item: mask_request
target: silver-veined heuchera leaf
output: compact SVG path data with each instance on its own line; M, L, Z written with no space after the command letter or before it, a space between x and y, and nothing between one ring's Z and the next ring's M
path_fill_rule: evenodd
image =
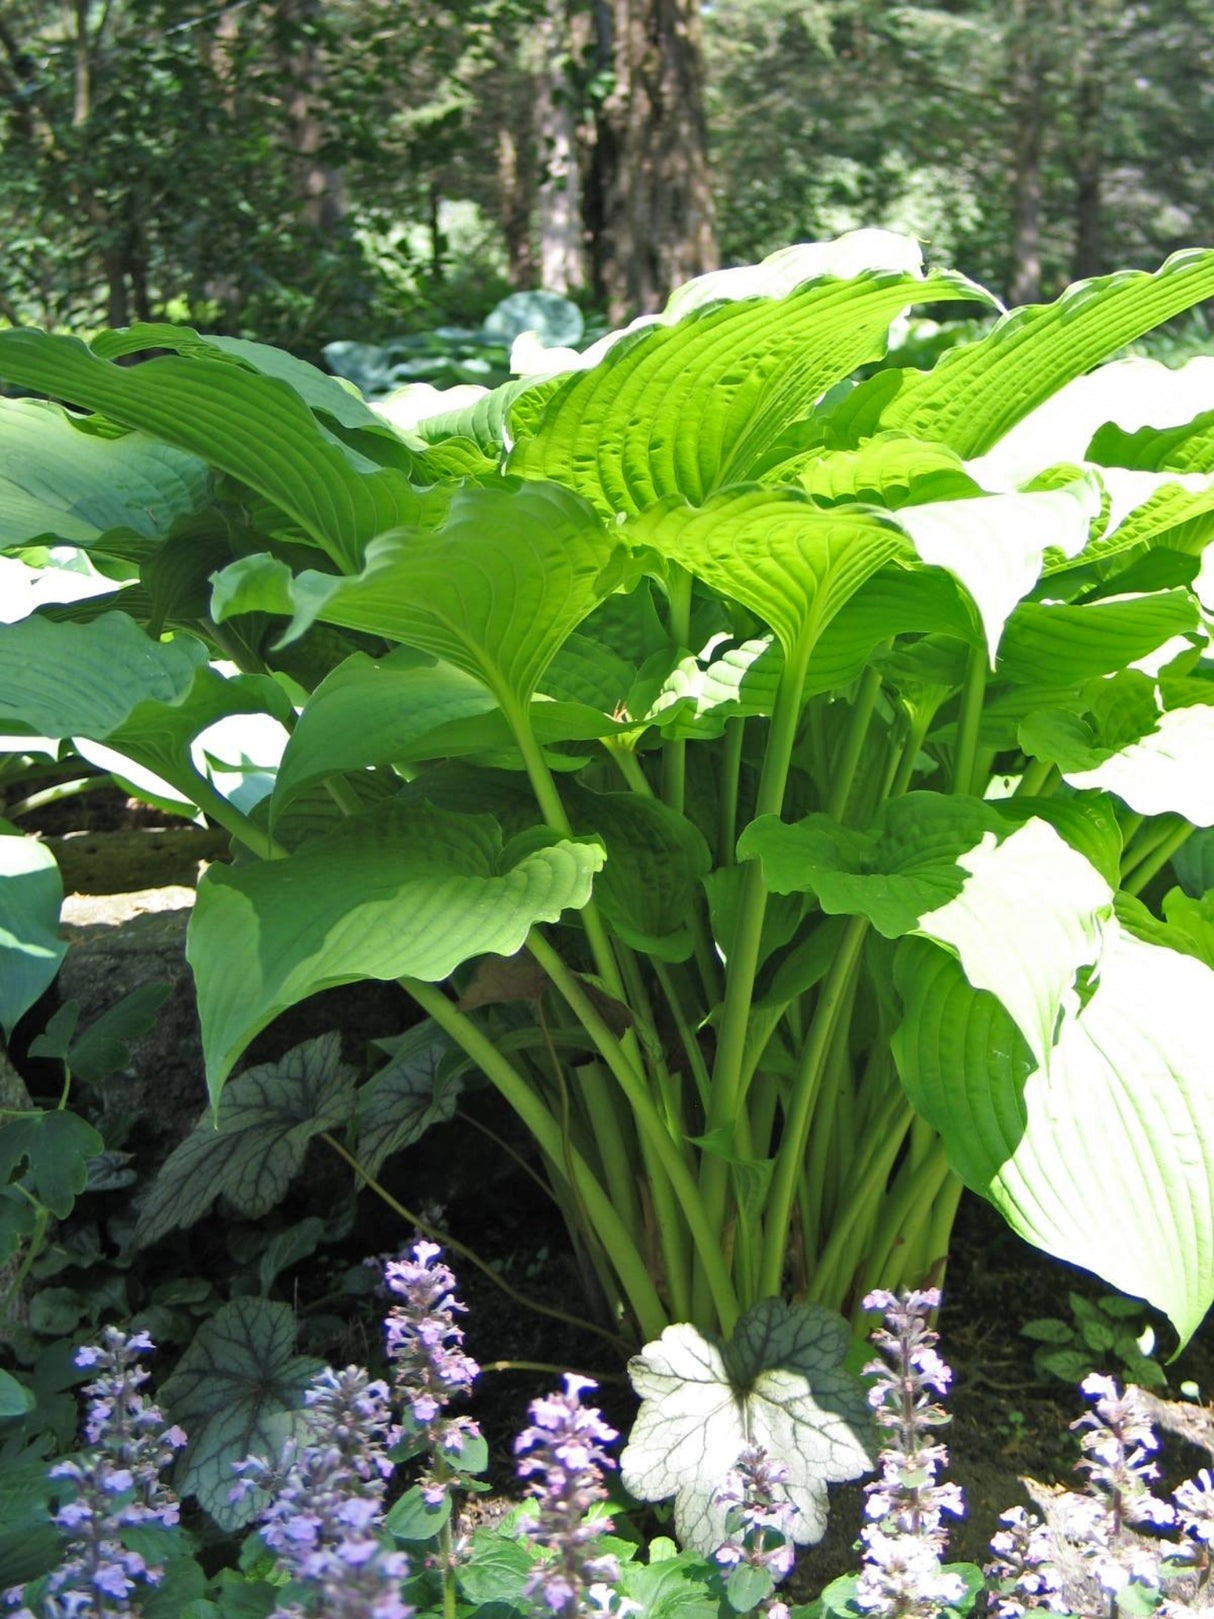
M726 1509L715 1497L745 1445L759 1445L789 1470L785 1491L794 1510L791 1535L801 1545L820 1541L827 1525L827 1484L855 1479L872 1466L871 1423L864 1387L842 1364L850 1343L850 1328L840 1316L819 1306L764 1299L739 1319L729 1344L705 1336L688 1322L671 1326L629 1363L629 1376L642 1404L620 1463L623 1483L640 1500L661 1500L675 1496L675 1527L682 1545L709 1554L724 1542Z
M187 1432L189 1444L179 1461L175 1482L180 1494L193 1494L223 1529L232 1531L252 1521L264 1500L256 1491L233 1503L234 1463L252 1454L272 1461L280 1455L285 1441L303 1433L302 1411L306 1387L323 1363L295 1354L296 1320L290 1304L243 1296L228 1303L203 1324L159 1393L168 1415Z

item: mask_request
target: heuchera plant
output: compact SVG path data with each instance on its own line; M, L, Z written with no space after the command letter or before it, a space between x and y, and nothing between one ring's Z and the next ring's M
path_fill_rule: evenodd
M149 793L182 801L231 831L237 859L204 877L189 936L213 1099L256 1032L312 992L363 977L396 981L429 1022L427 1084L436 1043L485 1075L523 1120L615 1324L652 1345L676 1322L718 1356L727 1381L779 1370L747 1319L780 1296L845 1309L873 1286L919 1285L943 1259L961 1185L987 1196L1028 1239L1159 1305L1187 1339L1209 1305L1214 1277L1214 1111L1205 1012L1214 990L1214 700L1206 616L1214 601L1214 359L1170 369L1111 357L1145 331L1214 295L1214 252L1073 286L1056 303L1013 311L929 370L879 368L892 322L913 306L995 300L955 272L927 271L909 239L865 232L695 281L630 330L403 431L336 380L268 347L155 325L79 340L31 331L0 332L0 378L64 402L0 400L0 541L17 558L53 540L87 556L114 589L0 628L0 729L72 742ZM259 745L234 750L214 727L259 716Z

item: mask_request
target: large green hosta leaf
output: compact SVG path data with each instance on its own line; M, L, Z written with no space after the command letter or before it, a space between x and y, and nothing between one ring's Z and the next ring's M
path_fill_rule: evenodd
M67 947L57 936L63 891L59 869L51 852L35 839L24 837L0 820L0 1025L7 1040L18 1020L32 1007L55 977Z
M843 447L882 429L898 428L920 438L942 442L966 457L980 456L1058 390L1160 323L1214 295L1214 251L1189 250L1172 255L1157 272L1124 271L1072 285L1052 304L1021 307L1003 318L985 338L948 352L930 372L890 371L878 374L846 400L833 419L833 436Z
M154 642L124 613L109 612L89 623L56 622L34 617L0 629L0 729L59 738L83 738L104 744L172 785L189 800L194 776L190 744L213 723L232 714L267 713L282 721L290 717L291 704L284 690L268 676L223 677L208 665L207 647L193 637L179 633L171 642Z
M1198 628L1197 605L1189 590L1172 590L1102 599L1076 606L1053 603L1022 602L1011 615L999 646L998 675L1024 685L1066 686L1127 667L1173 638Z
M912 303L962 299L990 300L988 294L958 275L940 272L926 278L903 271L869 271L849 280L821 279L777 299L754 298L699 307L675 325L652 325L620 340L593 370L577 372L557 386L510 456L509 469L531 478L552 479L580 491L604 513L637 513L669 494L698 502L727 485L744 481L787 426L808 414L816 400L834 383L882 353L890 322Z
M1059 1012L1080 971L1097 959L1101 919L1111 911L1112 887L1091 862L1051 826L1036 816L1015 825L992 804L966 797L914 792L887 803L874 830L857 832L819 813L790 826L769 815L750 824L739 841L739 858L759 857L767 886L777 893L810 892L825 913L864 916L889 939L916 932L954 949L970 982L997 995L1025 1035L1040 1063L1046 1063Z
M1106 681L1089 683L1075 709L1043 708L1026 715L1019 728L1020 745L1029 756L1055 763L1068 784L1080 789L1093 788L1115 793L1134 811L1148 817L1175 811L1197 827L1214 826L1214 690L1183 707L1163 708L1156 683L1137 671L1125 670Z
M61 542L88 548L109 532L125 531L152 541L165 534L176 519L194 511L208 499L211 474L203 461L138 432L106 437L85 430L80 422L55 405L41 401L0 399L0 547L34 544L39 541Z
M126 368L100 358L78 339L30 330L0 331L0 377L100 413L111 420L152 435L241 480L287 513L342 567L355 567L369 538L397 525L421 522L434 503L419 495L403 472L382 467L349 447L323 426L294 388L277 377L258 373L224 359L173 355Z
M617 540L579 497L552 485L501 486L494 488L463 488L452 496L449 513L437 528L399 530L382 535L367 548L365 570L352 578L308 571L296 577L277 560L261 555L233 564L217 577L212 608L218 620L251 610L292 614L291 639L318 619L383 636L441 657L478 680L503 702L527 702L549 663L570 632L622 581L622 555Z
M894 521L872 512L847 509L821 511L801 490L752 488L718 494L698 508L675 496L662 501L628 524L622 533L635 545L649 546L722 594L743 604L772 626L787 659L802 666L823 631L844 605L885 562L910 548Z
M1045 1072L996 998L972 989L954 958L933 945L910 939L899 946L895 974L907 1015L893 1042L899 1070L914 1106L941 1132L953 1168L967 1185L992 1200L1019 1234L1056 1256L1095 1272L1107 1282L1164 1310L1187 1342L1214 1297L1214 1086L1209 1059L1209 1007L1214 999L1214 970L1192 956L1145 943L1109 921L1092 992L1080 1007L1068 1008Z
M489 952L509 956L521 948L532 925L588 903L592 876L604 863L599 842L566 840L535 849L513 862L503 855L500 829L491 817L439 811L426 804L391 804L352 818L290 857L232 869L212 867L201 884L188 935L187 955L196 976L209 1088L216 1099L231 1066L249 1041L279 1013L320 989L368 978L390 980L405 975L438 983L469 958Z
M287 745L276 780L271 811L276 817L301 792L328 775L380 765L510 751L514 737L495 699L481 681L448 663L434 663L407 648L377 660L360 653L343 661L310 696ZM531 705L532 726L541 745L608 736L622 728L601 711L582 703L538 700Z

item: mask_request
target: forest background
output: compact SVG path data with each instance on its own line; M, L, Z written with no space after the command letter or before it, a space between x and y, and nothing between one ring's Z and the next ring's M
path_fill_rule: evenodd
M949 0L906 6L875 0L284 0L0 0L0 320L81 331L158 317L280 344L312 359L334 338L370 340L447 323L476 323L510 289L544 287L606 312L611 323L658 306L673 286L720 263L750 262L791 241L830 237L861 224L901 227L923 237L931 260L956 264L1015 303L1053 296L1067 281L1125 265L1151 266L1177 247L1209 239L1214 211L1214 0Z

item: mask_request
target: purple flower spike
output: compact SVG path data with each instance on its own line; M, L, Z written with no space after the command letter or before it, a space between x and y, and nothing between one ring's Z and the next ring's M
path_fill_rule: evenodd
M235 1466L240 1478L232 1493L235 1499L259 1488L271 1497L261 1516L261 1536L326 1619L407 1619L412 1611L401 1600L399 1586L410 1570L405 1557L382 1546L378 1532L383 1516L383 1494L393 1465L387 1453L399 1434L392 1422L388 1386L353 1365L340 1372L324 1369L306 1394L308 1441L301 1447L289 1441L276 1468L263 1458L249 1458ZM278 1609L279 1619L294 1619L301 1609Z
M784 1489L788 1476L787 1469L758 1446L749 1446L740 1453L736 1466L717 1495L717 1501L729 1508L726 1520L728 1539L714 1552L715 1560L728 1570L743 1565L767 1571L774 1585L786 1577L792 1569L795 1553L791 1530L794 1509Z
M89 1449L55 1463L48 1475L70 1484L73 1498L64 1501L52 1518L67 1540L67 1551L59 1567L48 1577L42 1606L45 1619L103 1619L134 1614L131 1599L138 1586L158 1583L164 1570L121 1544L122 1530L134 1526L175 1526L179 1520L179 1502L161 1478L187 1440L179 1428L167 1426L160 1410L140 1392L150 1374L137 1364L139 1356L155 1347L146 1331L129 1336L113 1326L102 1329L102 1344L81 1348L75 1357L77 1366L97 1369L99 1375L84 1388L90 1399L83 1428ZM5 1594L9 1603L23 1600L19 1587Z
M528 1408L532 1423L514 1442L519 1477L528 1481L528 1493L538 1504L538 1516L523 1525L523 1532L548 1554L529 1577L524 1594L539 1600L548 1612L571 1619L612 1614L612 1587L619 1580L619 1561L612 1555L595 1555L596 1540L614 1527L609 1517L587 1518L591 1507L606 1498L602 1470L616 1465L603 1447L619 1437L595 1408L581 1405L581 1394L598 1386L591 1380L566 1373L563 1391L534 1400Z
M455 1278L447 1265L438 1262L441 1249L435 1244L421 1240L413 1245L412 1256L385 1264L385 1283L403 1302L392 1309L386 1320L387 1353L395 1368L395 1387L416 1432L436 1459L437 1467L418 1480L429 1505L439 1505L451 1484L443 1464L446 1457L458 1455L466 1439L479 1436L479 1427L467 1417L445 1417L445 1409L454 1398L468 1395L479 1372L478 1364L463 1352L464 1335L454 1318L467 1307L455 1297Z
M964 1580L940 1564L948 1542L942 1514L961 1515L965 1507L957 1485L936 1483L939 1471L948 1463L947 1448L927 1437L951 1419L930 1394L947 1392L952 1374L935 1349L939 1336L927 1325L926 1312L938 1308L941 1294L935 1288L895 1295L881 1290L867 1295L863 1307L884 1312L885 1324L869 1336L886 1358L869 1363L863 1371L874 1379L868 1397L878 1426L888 1431L888 1443L880 1450L881 1476L866 1487L866 1513L871 1522L862 1530L863 1564L855 1595L856 1605L882 1619L925 1619L964 1596Z

